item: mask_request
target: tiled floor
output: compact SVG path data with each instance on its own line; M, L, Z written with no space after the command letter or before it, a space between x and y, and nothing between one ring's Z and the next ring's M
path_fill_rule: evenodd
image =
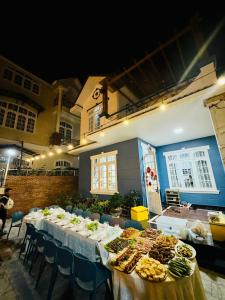
M32 281L24 268L21 263L17 261L18 249L18 245L21 240L22 239L17 237L17 229L13 229L9 239L13 240L13 244L9 242L8 246L12 247L14 254L12 260L1 263L0 261L0 300L14 300L23 299L21 300L39 299L38 293L33 289L34 285ZM221 275L211 271L201 268L200 272L203 284L206 294L208 300L225 300L225 275ZM19 273L20 275L20 290L27 291L22 295L23 292L18 293L15 289L15 284L11 281L15 281ZM0 252L6 246L6 242L5 238L0 241ZM16 263L18 271L16 274L13 270L12 264L14 267ZM41 295L40 299L44 296L46 295ZM22 237L24 230L22 230ZM85 296L81 298L84 300Z

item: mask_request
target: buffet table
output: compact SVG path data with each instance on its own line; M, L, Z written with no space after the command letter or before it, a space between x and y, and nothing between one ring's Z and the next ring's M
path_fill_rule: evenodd
M195 260L195 267L192 275L187 277L175 278L168 274L165 280L160 282L151 282L143 279L137 274L135 270L128 274L124 273L113 268L110 264L111 259L116 255L106 251L104 245L117 237L124 231L117 226L116 228L112 227L107 224L99 224L99 230L105 234L103 239L99 240L84 236L71 228L64 228L62 223L53 223L55 221L36 213L27 215L24 219L24 222L30 222L38 229L43 229L50 233L64 245L72 249L74 252L81 253L87 257L92 261L97 262L99 261L107 267L111 269L113 281L113 291L115 300L139 300L143 299L166 300L206 300L204 291L197 263ZM69 217L75 217L67 213L63 212ZM59 211L54 211L55 216ZM82 222L86 222L87 220L82 219ZM107 236L107 231L110 236Z

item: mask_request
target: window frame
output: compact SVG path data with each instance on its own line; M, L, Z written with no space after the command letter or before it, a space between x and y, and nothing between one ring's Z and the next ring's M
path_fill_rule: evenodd
M168 152L164 152L163 155L165 156L167 171L167 173L169 184L170 189L175 189L185 193L198 193L215 194L219 194L219 190L217 188L215 179L208 151L210 149L209 144L205 146L196 147L190 148L183 148L179 150L170 151ZM179 156L182 154L187 153L192 157L186 160L183 160L183 162L191 162L191 169L193 173L193 181L199 183L199 178L199 174L194 163L196 161L200 161L201 157L198 157L194 158L194 153L200 151L204 152L204 157L202 157L202 160L203 160L207 162L208 173L212 187L211 188L201 187L200 188L200 183L197 187L193 187L185 188L184 186L174 186L173 187L169 164L173 162L176 163L174 162L182 161L181 159L171 160L170 162L169 157L170 155L174 155ZM178 179L183 175L178 174L177 179L178 184L181 183L181 185L183 185L184 181L185 180ZM177 168L174 169L177 171Z
M69 168L72 167L72 163L68 160L64 159L59 159L55 161L55 168L65 169L69 167ZM63 166L59 165L61 166L57 166L58 161L59 162L63 162ZM69 164L69 166L64 166L64 164L65 162Z
M116 150L108 152L102 152L101 154L95 155L90 157L91 163L91 188L90 193L93 194L112 195L115 193L118 193L118 185L117 166L117 157L118 151ZM109 190L108 187L108 166L110 165L114 165L115 167L115 189L113 190ZM107 187L106 190L101 190L100 187L100 166L104 166L102 165L106 166L106 183ZM98 164L97 162L98 170L98 178L99 180L98 185L98 189L93 189L94 169L94 162L97 158L98 160ZM114 155L115 157L115 161L107 161L107 157L111 156ZM106 162L100 162L101 157L102 158L104 157L106 158Z
M60 120L59 132L60 132L61 136L61 138L62 142L71 143L73 138L73 125L70 123L66 121L62 120ZM66 136L66 135L67 131L70 131L71 132L71 136L69 141ZM64 133L63 137L61 132L60 130L60 128L63 128ZM64 125L60 124L63 123L65 124L65 127ZM66 125L70 125L69 126L71 127L67 127Z
M91 133L100 128L100 115L102 112L103 106L102 102L92 108L87 111L88 115L88 132ZM97 120L97 118L98 119L98 123ZM92 124L92 126L89 125ZM97 117L98 115L98 118Z

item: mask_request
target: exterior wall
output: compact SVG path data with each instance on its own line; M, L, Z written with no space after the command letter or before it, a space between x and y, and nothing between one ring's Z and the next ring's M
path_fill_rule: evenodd
M118 188L118 192L122 194L128 193L127 192L132 189L135 189L139 191L142 191L140 172L139 158L138 149L138 139L134 139L118 143L100 148L87 152L80 154L79 165L80 163L79 174L79 192L86 196L90 195L91 185L91 162L90 157L94 155L100 154L102 152L108 152L116 150L118 151L117 158L117 170ZM102 195L101 198L107 198L110 196Z
M75 192L78 190L78 177L68 176L8 176L6 184L12 188L11 197L14 201L14 205L13 209L8 212L11 214L15 211L21 210L26 213L33 207L41 207L43 208L52 204L54 204L54 197L62 193L66 193Z
M207 101L207 104L209 107L210 112L215 132L218 144L224 167L225 169L225 93L222 94L212 98Z
M180 193L181 197L181 201L184 201L200 205L216 206L220 206L225 207L225 173L223 167L216 140L214 136L203 138L164 146L158 147L156 148L159 177L161 192L161 196L163 203L165 200L165 189L169 188L169 184L166 164L166 160L163 154L164 152L171 151L179 150L183 148L189 148L202 146L209 145L209 155L214 175L217 188L219 190L219 194L214 194L192 193Z
M35 168L42 168L50 170L56 168L55 163L55 162L59 160L63 160L67 161L71 163L71 167L78 168L79 166L79 162L78 158L72 155L66 154L67 153L63 153L61 154L55 154L55 155L51 157L47 157L43 159L37 160L32 161L34 162L30 162L30 167Z

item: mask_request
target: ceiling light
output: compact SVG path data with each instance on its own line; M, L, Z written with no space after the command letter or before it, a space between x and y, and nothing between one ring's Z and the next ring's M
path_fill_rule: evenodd
M83 144L87 144L87 141L84 137L81 142Z
M172 131L176 134L181 134L183 132L183 128L176 128Z
M69 150L73 149L73 145L72 144L68 144L67 146Z
M36 155L35 160L37 160L41 157L37 156Z
M221 86L225 84L225 76L220 77L217 81L217 83L220 87Z
M129 125L129 120L127 119L126 118L123 122L124 125L127 126Z
M41 158L45 158L47 156L43 154L42 153Z
M48 155L49 156L53 156L54 153L53 152L49 152Z
M106 134L102 131L100 133L101 138L102 137Z
M56 151L58 154L62 153L62 149L58 148L57 150L56 148Z
M166 108L166 106L163 102L160 106L160 110L164 111Z

